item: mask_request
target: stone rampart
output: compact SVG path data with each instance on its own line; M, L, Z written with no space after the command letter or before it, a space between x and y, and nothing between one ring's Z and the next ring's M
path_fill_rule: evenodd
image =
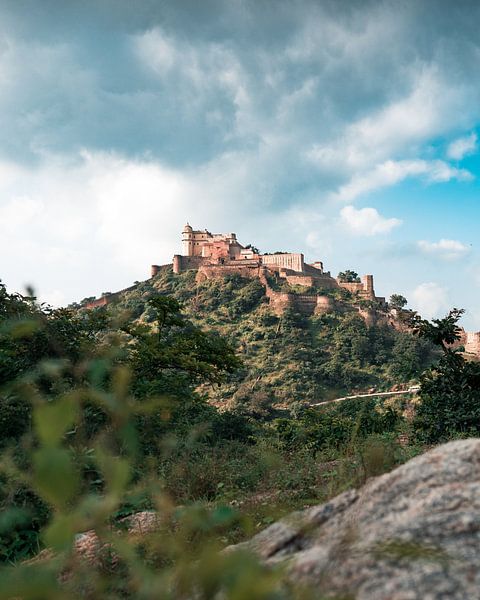
M315 314L325 314L333 311L337 308L333 299L327 296L317 296L317 302L315 310Z
M266 289L266 295L269 300L269 304L273 311L278 315L282 315L285 310L289 308L296 310L301 313L306 315L321 314L326 314L335 310L335 304L333 300L326 296L311 294L298 294L275 291L269 285L267 280L264 276L260 278Z
M100 297L93 300L84 305L84 308L92 309L95 308L105 306L117 300L124 294L135 289L138 285L133 285L116 292L112 293L105 294Z
M199 256L190 256L174 255L173 260L173 272L177 274L187 270L193 269L197 269L209 260L203 257Z
M318 289L333 289L338 288L338 284L335 279L327 275L319 274L317 275L286 275L285 278L287 282L293 285L299 285L307 287L314 287Z
M247 278L259 278L260 268L261 268L257 262L251 261L236 261L240 264L230 265L203 265L199 267L197 272L196 281L199 282L216 278L221 278L227 275L238 275Z
M344 282L337 279L336 280L339 286L347 290L364 298L375 299L375 295L373 283L373 275L366 275L362 277L362 282Z
M466 332L465 347L465 352L476 356L480 359L480 332Z
M101 296L101 297L91 301L84 305L84 308L91 309L105 306L112 300L109 300L109 296Z
M269 266L290 269L296 272L304 272L304 255L301 253L285 253L281 254L261 255L261 259L263 264L268 267Z
M285 279L289 284L293 285L297 285L307 287L312 287L315 285L314 278L310 276L294 275L286 275Z

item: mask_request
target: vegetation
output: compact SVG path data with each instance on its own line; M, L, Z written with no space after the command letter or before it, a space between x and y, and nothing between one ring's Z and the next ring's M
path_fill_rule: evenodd
M432 345L426 340L382 325L368 328L358 313L359 300L345 289L322 291L349 309L343 313L337 311L326 315L308 317L289 311L281 317L273 315L266 302L264 288L258 280L245 279L235 275L196 284L194 270L174 276L170 269L164 269L153 280L143 283L107 309L115 316L127 310L140 322L151 323L152 311L147 299L158 293L169 295L182 303L185 315L197 326L217 332L229 341L242 359L243 367L230 376L221 387L203 386L203 390L216 405L245 408L248 403L251 408L260 403L287 409L293 402L315 402L374 387L381 390L416 379L433 360ZM272 278L270 284L275 289L283 289L284 280ZM290 286L284 291L305 293Z
M460 339L460 329L457 324L464 310L454 309L445 317L429 322L414 314L411 325L418 335L431 341L442 349L442 355L438 363L434 365L422 375L420 392L422 401L418 408L415 420L415 429L420 440L430 443L442 442L457 436L477 436L480 432L480 362L466 360L461 353L462 348L452 349L452 345Z
M391 309L400 310L404 308L408 303L407 299L403 296L399 294L392 294L388 302L388 304Z
M361 282L360 278L356 272L352 270L347 270L343 272L339 272L338 277L339 281L346 283L359 283Z
M153 281L140 284L113 305L97 309L52 309L38 304L33 296L10 295L0 283L0 418L1 428L0 498L0 598L214 598L219 596L236 599L318 598L317 591L287 587L279 573L264 570L252 556L217 552L228 544L239 542L291 510L316 504L391 468L421 451L423 444L470 433L477 425L479 368L449 348L458 335L459 310L432 324L413 314L411 323L417 335L397 332L387 327L368 327L354 310L310 317L288 311L281 319L270 313L259 281L231 277L196 285L192 272L175 276L166 268ZM413 424L406 419L405 400L350 401L314 408L307 403L374 384L380 388L417 379L421 371L421 401ZM138 537L128 532L128 516L144 510L153 511L158 520L155 531ZM97 539L94 567L75 552L77 535L88 531ZM356 299L349 294L342 299L353 307ZM438 410L443 424L438 428Z

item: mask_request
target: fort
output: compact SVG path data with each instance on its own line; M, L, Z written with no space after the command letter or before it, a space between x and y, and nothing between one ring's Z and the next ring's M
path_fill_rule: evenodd
M356 310L368 325L383 323L402 328L395 310L390 310L384 298L375 294L373 274L365 275L359 280L348 281L341 277L333 277L329 271L325 271L322 261L306 263L303 253L278 252L261 254L254 246L240 244L235 233L215 234L206 229L194 230L187 222L182 231L182 254L174 254L171 265L151 265L151 279L166 267L173 268L173 273L178 274L190 270L196 270L196 282L237 274L242 277L258 279L265 288L265 295L273 312L280 315L290 308L307 315ZM461 338L456 345L464 348L467 355L480 359L480 332L467 332L461 329ZM120 298L125 293L134 289L135 285L118 292L104 295L85 304L86 309L104 306ZM355 301L348 303L341 301L341 293L335 295L335 291L347 290Z
M354 294L360 299L372 301L380 306L385 306L385 298L375 296L373 275L365 275L361 281L343 281L339 278L332 277L330 272L325 272L321 260L307 265L302 253L277 252L272 254L262 254L252 246L242 246L238 241L235 233L214 234L207 230L195 230L187 223L182 232L182 254L173 256L173 272L177 274L192 269L197 271L197 282L236 273L244 277L257 278L263 283L266 289L266 295L273 310L279 314L290 306L308 314L327 312L333 309L332 298L321 293L322 291L343 288ZM273 276L293 286L302 286L314 291L307 294L291 293L273 290L268 277ZM158 272L160 267L153 264L151 274L153 278Z

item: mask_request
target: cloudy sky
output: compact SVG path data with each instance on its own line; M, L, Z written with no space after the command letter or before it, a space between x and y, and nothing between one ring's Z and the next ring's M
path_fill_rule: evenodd
M0 277L13 292L32 284L42 298L56 305L121 288L149 276L149 264L166 262L180 249L180 231L184 223L216 231L236 231L242 243L253 243L264 251L303 251L308 259L321 259L334 274L347 268L375 275L377 294L403 293L426 317L440 315L453 306L466 308L465 327L480 330L480 248L480 137L480 6L479 2L428 0L423 1L179 0L0 0Z

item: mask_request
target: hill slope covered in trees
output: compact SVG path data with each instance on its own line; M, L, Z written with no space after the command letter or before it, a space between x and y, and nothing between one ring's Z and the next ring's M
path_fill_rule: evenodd
M181 303L184 313L198 326L218 332L234 346L243 366L221 386L204 390L211 400L228 408L242 407L260 413L270 410L271 406L290 406L297 402L315 402L374 387L378 390L388 390L395 385L408 383L418 377L432 359L432 347L424 340L386 325L368 327L357 311L308 316L289 310L279 317L270 309L263 285L257 279L247 279L234 275L197 283L195 270L176 275L166 266L156 277L141 283L106 309L111 314L129 314L131 319L148 324L155 316L148 302L157 293L170 295ZM354 305L356 298L342 289L342 302Z

